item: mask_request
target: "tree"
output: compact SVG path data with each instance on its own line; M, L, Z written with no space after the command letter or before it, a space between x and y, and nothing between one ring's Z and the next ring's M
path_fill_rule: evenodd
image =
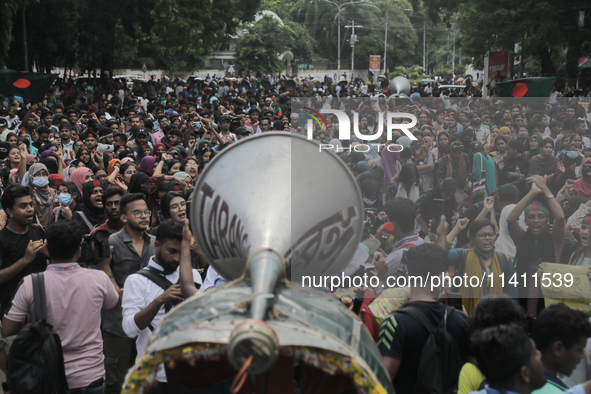
M236 67L238 72L250 72L273 73L279 71L284 67L278 55L289 49L287 40L282 39L293 33L289 28L281 24L276 20L269 16L264 16L255 24L245 26L245 31L236 48Z
M501 0L494 2L483 0L431 0L425 3L432 21L441 18L448 23L456 15L464 52L473 57L476 67L482 67L484 55L491 50L504 50L513 51L514 44L521 43L522 47L521 55L525 63L531 65L539 65L538 73L544 75L555 75L560 69L571 78L577 78L577 63L582 53L589 50L591 45L591 26L587 22L582 29L577 24L579 11L584 11L588 16L591 11L591 3L583 0L524 0L517 2L510 0ZM563 48L567 48L565 60L554 55ZM530 56L537 60L529 61Z
M13 26L13 20L19 8L20 1L16 0L0 0L0 66L5 67L5 60L13 38L12 32Z

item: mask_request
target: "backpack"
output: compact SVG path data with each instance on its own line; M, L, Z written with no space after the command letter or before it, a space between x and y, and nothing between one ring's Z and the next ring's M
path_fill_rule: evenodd
M446 324L448 319L455 311L454 307L446 306L444 318L438 326L434 326L428 317L423 314L420 310L412 306L407 306L397 311L410 315L422 325L428 332L429 336L420 355L417 376L417 381L412 394L451 394L457 392L459 376L463 363L456 341L447 330Z
M60 338L54 330L52 325L47 322L45 291L43 273L34 273L32 279L34 298L34 321L25 325L16 337L11 347L7 360L7 383L12 394L60 394L69 392L68 384L66 379L62 347Z

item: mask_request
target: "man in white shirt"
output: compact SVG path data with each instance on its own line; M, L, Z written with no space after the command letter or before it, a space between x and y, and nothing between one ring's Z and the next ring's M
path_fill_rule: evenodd
M183 223L168 218L157 228L155 245L156 255L150 259L148 266L127 278L124 285L124 294L122 303L123 315L122 327L125 332L130 338L136 337L137 359L141 358L152 332L169 309L184 300L179 282L180 278L179 268L183 238ZM158 368L157 374L160 390L165 390L167 382L163 363ZM193 269L193 281L198 289L202 283L201 275Z

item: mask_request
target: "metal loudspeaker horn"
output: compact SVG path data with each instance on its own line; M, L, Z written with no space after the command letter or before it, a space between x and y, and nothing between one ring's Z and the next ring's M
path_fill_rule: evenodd
M364 212L361 194L354 178L343 162L330 150L319 151L319 145L294 133L270 132L247 138L229 147L216 157L200 176L193 194L191 208L191 223L194 236L201 252L216 271L230 281L245 275L252 281L253 294L264 294L268 298L279 278L285 273L290 280L301 283L302 275L338 275L348 265L360 242ZM251 311L253 319L263 319L267 301L257 300L258 295L253 298Z
M389 87L389 91L391 95L395 95L398 97L407 97L410 93L411 89L411 85L408 79L402 76L398 76L390 81Z

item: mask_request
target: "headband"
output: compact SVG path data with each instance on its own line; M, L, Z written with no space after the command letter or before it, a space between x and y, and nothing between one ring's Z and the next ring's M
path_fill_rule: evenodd
M108 137L113 136L113 133L112 133L99 137L99 140L103 140L103 139Z
M537 204L531 204L524 210L524 214L527 215L530 211L534 211L539 210L546 214L546 216L550 216L549 210L545 207L543 205Z

